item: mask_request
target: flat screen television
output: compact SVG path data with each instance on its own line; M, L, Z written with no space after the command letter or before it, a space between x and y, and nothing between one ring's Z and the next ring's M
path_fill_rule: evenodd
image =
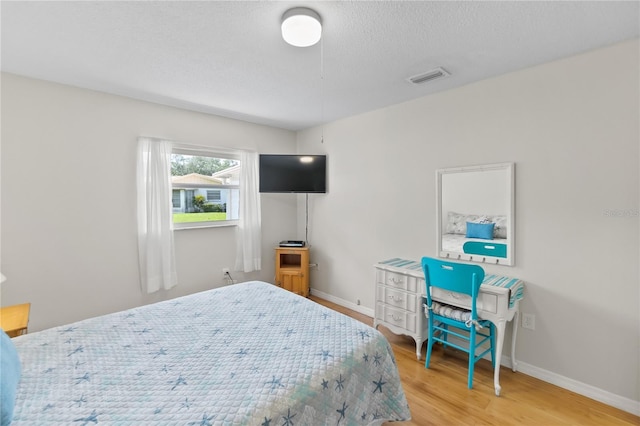
M326 155L290 155L260 154L259 159L259 191L262 193L326 193Z

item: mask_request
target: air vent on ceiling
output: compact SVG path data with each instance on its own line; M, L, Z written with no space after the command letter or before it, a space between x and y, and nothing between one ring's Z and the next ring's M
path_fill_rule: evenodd
M437 79L446 77L450 75L447 71L442 68L437 68L424 73L410 77L406 80L414 84L422 84Z

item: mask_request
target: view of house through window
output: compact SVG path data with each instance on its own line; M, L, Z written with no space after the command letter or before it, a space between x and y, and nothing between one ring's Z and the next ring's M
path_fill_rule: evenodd
M172 190L173 222L180 227L187 227L191 224L199 224L206 222L232 221L238 219L240 162L236 160L211 156L181 154L173 152L171 160Z

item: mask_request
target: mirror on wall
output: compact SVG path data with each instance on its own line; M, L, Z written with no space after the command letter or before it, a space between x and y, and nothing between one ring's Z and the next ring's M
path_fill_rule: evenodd
M485 165L440 169L436 171L438 256L452 260L460 260L514 266L514 163L502 163Z

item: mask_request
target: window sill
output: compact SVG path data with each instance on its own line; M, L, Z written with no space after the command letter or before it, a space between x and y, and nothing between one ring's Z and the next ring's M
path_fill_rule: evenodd
M174 224L173 230L176 231L199 229L213 228L230 227L237 226L239 221L235 220L233 221L207 222L185 223L178 224Z

